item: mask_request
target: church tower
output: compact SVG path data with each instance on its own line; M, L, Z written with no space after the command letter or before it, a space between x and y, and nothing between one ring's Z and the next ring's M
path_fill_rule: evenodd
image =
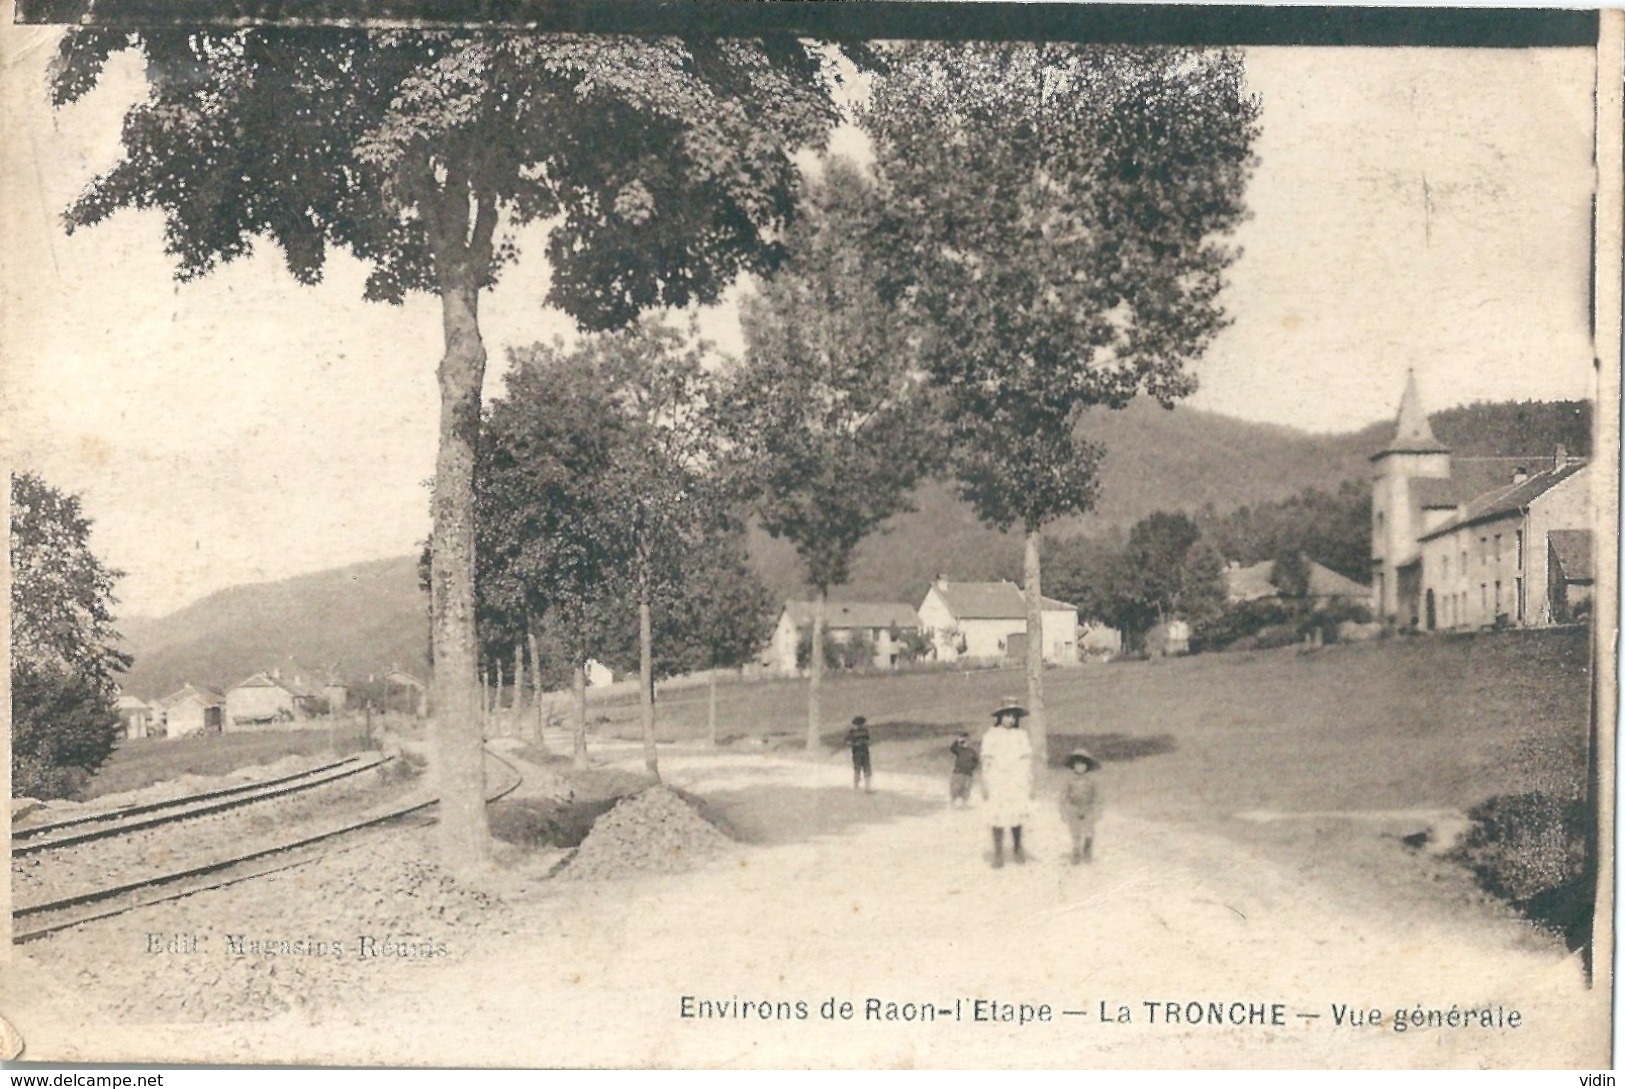
M1394 622L1403 627L1417 624L1421 619L1421 556L1418 538L1425 530L1418 480L1448 480L1451 475L1450 451L1434 436L1418 395L1414 370L1408 372L1393 438L1384 449L1370 457L1373 464L1372 519L1372 607L1377 618Z

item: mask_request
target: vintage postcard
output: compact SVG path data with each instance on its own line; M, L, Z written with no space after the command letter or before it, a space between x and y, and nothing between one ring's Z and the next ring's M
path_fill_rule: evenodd
M9 495L9 954L0 971L7 1058L35 1062L427 1067L1604 1068L1612 1064L1622 129L1620 13L914 4L524 5L468 22L442 4L21 2L0 39L0 353Z

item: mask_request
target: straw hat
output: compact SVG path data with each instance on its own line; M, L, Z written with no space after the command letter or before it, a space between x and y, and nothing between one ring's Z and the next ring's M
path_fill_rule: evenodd
M1070 769L1078 762L1084 762L1090 771L1098 770L1101 765L1099 760L1082 747L1078 747L1070 752L1065 761L1065 765Z
M859 715L852 718L851 723L852 727L862 727L866 726L866 720L865 716Z
M993 717L997 718L1003 715L1012 714L1019 718L1025 716L1029 713L1016 697L1006 697L1001 704L993 713Z

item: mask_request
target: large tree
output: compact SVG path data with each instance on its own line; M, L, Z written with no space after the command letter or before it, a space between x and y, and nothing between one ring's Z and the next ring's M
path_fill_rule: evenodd
M216 30L68 31L53 70L53 97L63 105L94 87L110 54L131 46L145 56L150 92L124 119L124 159L94 183L68 215L74 227L98 222L122 207L161 208L179 279L197 278L269 240L301 283L319 281L329 248L339 246L372 266L367 297L399 303L411 291L438 296L442 311L441 415L433 500L433 681L443 858L455 866L475 864L489 857L476 679L473 482L486 355L478 319L480 296L516 258L516 229L527 223L547 223L550 301L593 330L620 326L648 307L714 301L739 271L770 267L797 188L796 150L822 141L836 118L828 59L820 49L797 41L686 41L490 33L261 28Z
M752 510L765 531L794 545L813 594L812 647L808 685L807 749L817 749L822 728L820 702L827 591L847 581L854 550L892 515L912 508L912 491L937 459L939 448L921 381L913 369L910 337L882 296L878 262L870 248L881 212L873 186L850 161L828 160L786 242L790 258L772 279L741 305L746 354L719 406L739 474L754 484Z
M892 288L911 308L921 328L921 360L945 398L954 474L982 520L997 528L1021 527L1025 534L1028 695L1035 746L1043 752L1041 534L1047 523L1092 507L1102 449L1078 435L1083 413L1091 405L1121 408L1142 391L1169 407L1196 387L1185 364L1199 357L1226 319L1219 301L1224 272L1237 253L1220 240L1242 220L1259 106L1244 90L1241 60L1231 53L1024 44L930 44L906 46L876 86L862 122L872 137L894 237Z
M131 662L117 647L119 637L112 625L113 586L120 573L104 566L90 548L91 521L83 515L78 497L58 490L34 474L25 472L10 477L10 500L12 760L13 790L18 795L57 797L73 793L108 758L117 738L116 678Z

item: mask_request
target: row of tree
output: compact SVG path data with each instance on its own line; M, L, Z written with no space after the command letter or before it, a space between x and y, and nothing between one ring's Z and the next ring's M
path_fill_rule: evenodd
M784 414L745 406L732 441L762 483L755 506L764 527L795 542L818 600L843 579L855 543L907 503L913 481L940 463L988 524L1025 532L1029 629L1038 630L1043 528L1092 505L1101 451L1078 434L1083 410L1148 394L1169 407L1196 385L1186 369L1225 322L1218 294L1236 251L1222 240L1242 218L1259 112L1235 54L1023 44L912 44L886 51L843 45L847 60L875 77L859 117L876 154L863 186L829 182L825 219L854 229L823 230L816 211L793 239L801 180L796 154L822 145L837 121L838 65L828 47L797 39L654 40L435 31L257 29L69 31L56 61L52 93L61 105L93 88L113 51L142 51L152 92L125 118L123 158L69 212L70 226L95 224L122 207L161 208L180 279L201 276L270 239L300 282L315 283L333 246L372 265L368 297L397 302L415 290L438 296L444 321L430 575L442 852L450 865L475 865L490 855L483 801L476 580L485 352L478 301L516 259L519 227L546 224L550 301L591 331L625 327L644 310L714 302L742 271L770 277L750 321L759 331L735 394L744 403L770 375L803 396ZM628 580L643 616L653 608L664 560L634 534ZM1028 684L1035 744L1043 746L1042 639L1029 638ZM632 506L635 526L654 527L668 516L664 493ZM546 546L549 568L586 570L598 559ZM550 597L547 611L582 621L587 605ZM914 421L921 407L941 425L928 445ZM780 267L800 254L805 274L785 287ZM818 731L815 647L809 742ZM512 626L523 602L492 600Z

